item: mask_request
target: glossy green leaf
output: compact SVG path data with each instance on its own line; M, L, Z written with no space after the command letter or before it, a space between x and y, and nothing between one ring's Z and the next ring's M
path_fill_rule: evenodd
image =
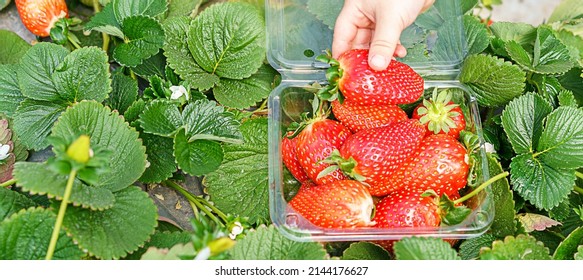
M215 205L225 213L230 214L249 217L251 223L269 220L268 177L268 159L267 119L261 118L245 121L240 127L244 138L244 144L227 144L223 146L225 154L224 161L216 171L205 176L203 184L207 187L207 191Z
M583 13L583 7L580 0L564 0L558 3L558 7L557 5L548 19L548 22L552 22L559 21L574 19L580 17Z
M257 70L259 71L250 77L242 80L226 79L222 79L217 86L212 89L215 97L218 102L225 106L240 109L245 109L255 105L259 102L268 97L274 87L274 83L277 72L268 65L264 65Z
M168 9L167 18L170 18L184 16L189 16L192 14L196 14L199 8L203 1L204 0L171 0L169 2Z
M24 96L32 99L46 101L55 101L60 99L57 88L53 82L52 76L58 66L70 52L62 46L50 43L41 42L30 48L21 59L20 66L18 70L18 79L21 91Z
M578 245L578 250L574 257L574 260L583 260L583 245L579 246Z
M315 242L299 242L293 241L281 235L273 225L268 226L262 225L255 230L248 233L244 239L238 241L235 246L231 249L231 255L233 259L238 260L323 260L328 258L322 244Z
M17 34L12 31L8 30L0 30L0 64L14 64L18 63L21 58L28 50L32 46L24 40Z
M561 85L566 89L572 91L579 105L583 105L583 87L580 85L583 85L583 68L574 68L569 71L563 75L558 78Z
M205 100L196 100L185 107L182 113L182 117L186 130L186 134L189 142L196 140L211 140L237 144L241 143L242 136L239 127L240 123L231 112L225 111L224 107L220 106L213 101Z
M140 115L139 121L141 126L145 132L161 136L173 136L180 127L184 124L181 113L178 108L177 104L167 100L158 99L150 103Z
M352 244L344 251L342 256L342 260L390 260L391 258L388 252L380 246L373 243L367 242L357 242Z
M457 253L448 242L442 240L437 238L413 237L408 237L402 239L394 244L393 250L397 260L458 260L462 259L457 255Z
M572 92L567 90L564 90L560 92L558 96L559 104L560 106L573 107L577 108L578 106L577 100Z
M22 143L24 145L30 149L39 150L49 146L45 139L49 134L54 123L66 108L66 104L61 101L38 101L30 99L26 99L20 103L13 115L14 125L13 130L19 136Z
M71 103L83 100L95 100L99 102L103 101L111 90L111 81L109 71L108 55L98 47L85 47L71 52L57 67L53 75L53 81L61 99L71 102Z
M459 253L460 257L464 260L474 260L478 258L482 248L486 248L491 247L492 243L496 240L496 237L491 234L485 234L480 236L473 238L465 240L462 242L459 248Z
M510 235L514 235L516 231L516 225L515 218L516 212L514 207L515 203L513 199L513 193L511 189L507 178L499 179L490 186L494 201L494 212L495 214L493 222L490 228L490 233L494 236L501 238ZM496 158L491 154L487 154L489 174L492 177L504 172L503 168Z
M158 232L153 234L148 242L141 248L125 257L124 259L132 260L136 260L140 259L145 252L150 248L168 249L178 244L185 244L191 242L191 237L189 232Z
M196 176L200 176L216 170L220 166L224 156L222 147L219 143L207 140L199 140L189 141L183 130L179 130L174 139L174 155L179 167L186 173Z
M106 104L113 110L117 110L120 114L124 114L127 109L135 102L138 96L138 82L130 77L125 75L121 72L117 72L112 75L112 91L109 95Z
M467 57L463 64L461 73L459 78L462 83L472 89L479 104L483 106L491 106L493 107L503 105L518 96L522 94L525 86L525 73L517 66L498 58L488 55L472 55Z
M560 244L555 251L554 256L553 254L553 259L558 260L570 260L574 259L574 255L578 252L578 248L583 244L583 228L578 228L569 234Z
M140 182L149 183L154 183L163 181L171 177L173 173L177 170L175 159L173 153L173 139L145 133L140 135L146 150L148 166L142 175L139 179Z
M223 78L240 79L250 77L262 64L266 55L264 22L255 8L248 4L236 2L230 3L220 3L211 6L198 15L193 21L188 32L188 48L194 59L206 72L218 75Z
M475 54L479 54L487 48L489 44L489 37L487 29L485 25L479 21L476 17L469 15L465 15L463 18L465 34L465 37L467 41L467 54L470 55ZM465 0L461 2L466 2Z
M136 186L130 186L115 193L115 204L111 208L101 211L93 211L77 207L69 206L62 225L79 246L90 254L103 259L118 259L139 248L147 241L154 232L158 218L156 206L146 193Z
M547 117L545 129L541 135L537 150L541 153L540 158L546 163L550 165L562 168L578 168L583 166L583 149L580 148L583 146L583 111L577 109L572 107L560 107Z
M517 22L494 22L490 27L492 34L496 37L504 41L504 42L513 41L517 42L520 46L525 46L535 41L537 29L533 26L529 24L525 23Z
M532 94L526 94L515 99L506 106L502 114L502 124L510 142L514 150L517 154L530 153L534 151L538 145L540 136L543 132L543 121L553 109L551 105L538 95Z
M56 215L48 210L40 208L32 208L21 211L0 223L0 260L44 260L45 258L56 219ZM61 229L53 257L54 260L65 259L71 260L80 259L84 254Z
M436 31L439 35L436 40L430 56L433 61L451 63L461 63L465 54L466 42L464 42L463 37L464 31L462 30L463 26L457 16L446 18L445 22ZM451 1L449 0L442 1L440 2Z
M46 163L28 162L19 162L15 164L14 175L15 179L18 180L18 184L23 190L33 194L47 195L52 198L56 198L62 200L69 176L56 173ZM115 199L113 193L107 188L96 186L89 186L76 179L74 182L71 195L69 200L72 205L95 210L102 210L113 206Z
M141 64L145 60L158 53L164 42L164 31L162 27L155 19L144 16L134 16L123 19L122 27L123 32L125 35L125 39L123 44L117 46L114 51L113 56L115 60L124 66L134 67Z
M2 221L9 217L13 214L19 212L20 210L35 206L36 206L36 203L27 197L13 190L5 188L0 188L0 221Z
M114 13L113 9L113 5L110 3L105 5L101 11L93 16L88 23L84 25L85 30L93 30L115 36L123 40L124 35L121 29L121 24L117 20Z
M0 65L0 112L10 117L13 115L20 102L24 100L24 96L23 96L19 87L17 76L18 69L18 65Z
M140 135L123 120L117 112L113 112L109 109L98 103L93 101L83 101L68 109L61 117L54 127L52 133L56 137L72 142L78 137L83 134L90 136L91 140L91 146L95 151L104 150L111 151L112 153L109 164L104 172L99 174L98 186L106 188L114 192L123 189L135 182L142 174L145 169L146 161L145 148L138 137Z
M134 67L132 67L132 71L137 75L146 79L152 76L156 75L163 78L165 77L166 59L162 51L156 54L149 58L144 60L141 64Z
M550 260L549 249L545 247L543 243L538 241L533 237L524 235L520 235L516 237L512 236L508 236L502 241L495 241L490 248L483 249L480 255L480 259L485 260Z
M576 178L573 170L565 169L549 165L537 157L536 159L532 154L525 154L513 158L510 165L511 173L511 180L514 191L540 209L550 209L556 206L565 199L572 190Z
M165 12L167 9L167 0L142 0L138 1L116 0L111 1L114 14L118 22L123 22L126 18L139 15L154 17Z
M165 54L167 57L168 65L185 81L192 87L205 91L209 89L219 82L219 77L214 74L208 73L197 64L189 50L187 42L188 34L190 26L190 18L186 17L175 17L167 20L164 24L164 28L166 36L163 49Z

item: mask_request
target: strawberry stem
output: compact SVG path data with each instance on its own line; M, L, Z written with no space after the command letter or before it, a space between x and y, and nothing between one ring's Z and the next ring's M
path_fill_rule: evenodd
M580 194L583 194L583 188L576 186L574 186L574 191Z
M193 205L198 209L202 211L218 224L224 226L227 221L227 217L224 213L204 199L199 197L197 197L192 194L173 181L167 180L161 184L165 186L173 189L181 194ZM224 223L216 217L218 216L213 215L211 211L215 212L224 222Z
M583 179L583 173L579 172L580 171L575 171L576 178L577 177L581 179Z
M16 182L16 180L15 179L11 179L7 181L6 182L0 183L0 187L8 187L15 184Z
M505 172L499 174L491 178L485 182L483 183L471 192L458 199L454 201L454 205L461 203L462 203L476 195L476 194L480 192L488 186L497 181L508 176L509 172L505 171Z

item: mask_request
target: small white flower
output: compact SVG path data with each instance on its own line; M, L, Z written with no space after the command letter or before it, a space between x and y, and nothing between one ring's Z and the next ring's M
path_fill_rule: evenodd
M5 159L8 158L9 154L10 146L8 145L0 144L0 161Z
M490 153L494 153L496 152L494 146L490 143L486 142L485 144L485 148L486 152Z
M172 93L170 98L173 100L174 100L178 99L184 95L188 101L189 97L189 95L185 87L181 85L179 86L172 86L168 89L170 89Z
M194 260L207 260L211 255L211 249L209 247L205 247L205 248L198 252L198 253Z
M244 229L241 223L239 222L235 222L233 227L232 227L231 231L229 235L230 238L234 240L237 236L238 235L242 233Z

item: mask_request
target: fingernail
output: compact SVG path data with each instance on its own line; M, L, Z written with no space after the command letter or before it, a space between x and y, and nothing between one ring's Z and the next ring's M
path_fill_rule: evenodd
M373 55L371 59L370 60L370 65L372 68L379 69L384 69L387 67L388 61L384 56L378 55Z

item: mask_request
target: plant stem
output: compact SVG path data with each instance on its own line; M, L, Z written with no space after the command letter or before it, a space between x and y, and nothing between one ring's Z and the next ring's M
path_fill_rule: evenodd
M79 49L82 47L69 36L67 36L68 41L76 48L74 49Z
M179 185L172 181L168 180L162 183L164 185L173 189L181 194L196 206L196 208L197 208L202 211L206 214L218 224L222 225L226 225L222 222L214 215L209 211L207 207L200 202L203 200L193 195L187 191Z
M575 171L575 174L578 178L583 179L583 173L579 172L580 171Z
M576 186L574 186L574 191L580 194L583 194L583 188Z
M77 174L77 169L72 169L69 176L62 201L59 210L49 245L46 256L45 260L51 260L53 256L59 236L60 231L63 221L69 200L71 194L74 181Z
M462 197L458 199L453 201L454 206L455 205L461 203L471 198L488 186L500 179L504 178L510 174L506 171L495 176L483 183L471 192Z
M102 33L102 40L103 38L102 48L107 54L108 50L110 39L109 35L103 32ZM99 5L99 0L93 0L93 5L94 11L95 13L99 13L101 10L100 3Z
M17 181L15 179L11 179L5 182L1 183L0 182L0 187L8 187L15 184Z

